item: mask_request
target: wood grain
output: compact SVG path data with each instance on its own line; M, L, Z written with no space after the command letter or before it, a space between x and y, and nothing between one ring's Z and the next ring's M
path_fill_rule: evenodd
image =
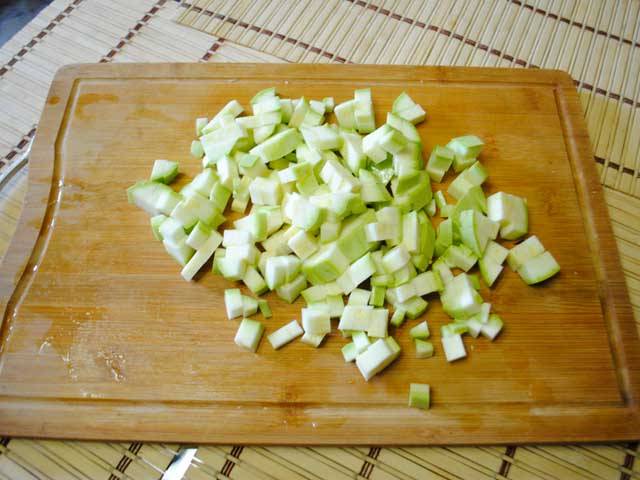
M0 288L3 316L0 362L0 434L74 438L289 444L346 444L501 443L618 440L637 437L639 430L640 355L628 298L576 94L568 75L557 71L372 66L131 64L66 66L55 76L31 158L29 191L25 211L1 271ZM474 132L487 140L482 159L491 173L487 191L505 190L528 197L532 230L564 267L560 275L542 286L527 287L507 268L494 289L481 292L507 322L505 331L494 344L483 340L468 341L469 358L448 366L439 348L439 326L448 321L434 297L425 316L435 334L436 357L428 361L415 359L405 325L396 336L404 349L402 357L381 375L366 384L352 365L344 365L339 349L346 341L334 333L318 351L298 342L275 353L265 340L254 355L237 350L232 340L238 324L223 315L222 291L233 284L206 271L191 285L180 278L179 267L151 237L147 215L126 203L125 187L147 176L154 158L179 159L186 183L201 167L187 154L195 117L211 115L232 97L246 104L256 90L275 85L283 96L350 98L355 87L372 86L378 122L403 89L428 109L429 119L419 127L426 151L456 135ZM433 407L428 413L405 408L409 382L429 382L434 389ZM268 333L299 315L301 301L290 306L269 295L275 316L265 321Z

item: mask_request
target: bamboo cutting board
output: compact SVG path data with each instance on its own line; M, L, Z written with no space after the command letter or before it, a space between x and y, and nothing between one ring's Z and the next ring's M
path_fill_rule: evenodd
M640 347L578 100L570 78L559 71L374 66L272 65L117 64L71 66L60 70L51 87L30 161L29 191L21 222L0 271L0 299L3 315L0 361L0 434L65 438L280 444L463 444L619 440L639 437ZM439 327L448 321L435 297L426 312L437 353L431 360L415 360L408 333L412 320L395 335L404 350L399 360L366 384L354 365L344 365L340 350L346 341L334 332L318 350L296 341L276 353L264 338L256 355L239 350L232 341L238 324L225 318L222 291L234 284L206 271L190 284L180 278L179 267L152 238L146 213L126 203L125 187L148 176L154 158L180 160L183 184L201 169L198 161L188 155L195 117L210 116L233 97L246 105L256 90L275 85L282 96L351 99L354 88L371 86L379 124L395 98L403 89L428 110L428 119L419 128L426 151L456 135L475 133L488 143L481 157L491 174L486 190L513 192L528 198L531 229L562 265L561 274L542 285L529 288L507 267L493 289L481 292L505 321L506 328L496 341L466 339L468 358L447 365L439 343ZM301 299L291 307L270 294L274 317L264 321L268 333L300 315ZM431 383L434 401L429 412L406 408L410 382Z

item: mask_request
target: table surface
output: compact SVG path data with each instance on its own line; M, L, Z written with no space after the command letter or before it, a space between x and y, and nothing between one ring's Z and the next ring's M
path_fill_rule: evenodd
M56 0L0 49L0 109L7 114L0 120L0 176L17 160L33 135L50 81L57 68L67 63L139 61L280 62L331 62L474 65L565 69L576 79L627 282L637 322L640 318L640 186L639 125L640 53L638 38L640 7L638 2L539 1L423 2L405 0L380 2L349 1L198 1L181 4L169 0L126 2L122 0ZM425 478L636 478L640 471L637 442L632 444L461 448L309 448L221 446L199 448L186 478L206 478L220 473L235 478ZM0 440L0 478L158 478L172 460L178 445L37 441L4 438ZM0 189L0 252L4 252L14 230L26 190L26 170L20 168Z

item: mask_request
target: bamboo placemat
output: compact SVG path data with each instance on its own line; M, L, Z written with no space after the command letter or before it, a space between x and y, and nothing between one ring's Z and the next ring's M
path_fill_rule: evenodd
M524 68L559 68L569 71L577 82L624 267L637 322L640 314L640 1L551 0L418 1L304 0L193 0L182 4L169 0L56 0L0 49L0 176L8 164L18 159L34 132L55 69L65 64L78 62L167 61L250 62L311 62L479 65ZM637 444L606 445L386 448L305 448L228 446L200 447L185 478L303 478L326 479L354 478L551 479L640 479ZM2 438L0 442L0 478L99 478L122 479L160 478L179 446L162 444L41 441ZM27 168L22 168L0 191L0 256L4 253L15 227L26 190Z

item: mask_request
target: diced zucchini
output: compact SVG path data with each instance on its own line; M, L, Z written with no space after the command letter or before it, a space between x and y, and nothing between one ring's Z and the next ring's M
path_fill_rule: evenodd
M265 318L271 318L272 314L271 310L268 304L267 300L262 299L258 299L258 306L262 314Z
M412 407L422 409L430 409L430 386L427 384L422 384L410 383L409 400L409 406Z
M366 305L369 303L369 299L371 295L371 292L367 290L355 288L350 294L347 304L350 305Z
M373 286L372 288L371 295L369 300L369 304L376 307L381 307L384 305L384 301L386 292L386 288L382 286Z
M302 325L305 332L314 335L324 335L331 332L331 326L329 313L326 309L314 308L302 308Z
M356 355L363 352L370 346L371 342L368 336L365 332L355 331L352 335L352 339L355 349Z
M547 251L527 260L518 268L517 272L526 284L531 285L539 283L552 277L560 271L560 266L550 252Z
M425 312L428 304L425 300L420 297L415 296L404 302L399 302L394 305L394 308L399 309L405 310L407 315L409 319L413 319L417 318Z
M307 286L307 282L305 276L302 274L297 274L299 275L289 282L282 285L276 288L276 292L279 297L283 299L289 303L293 303L300 294Z
M536 235L528 238L528 239L508 250L507 261L512 270L516 271L525 263L532 258L541 254L546 250Z
M383 308L374 308L370 313L369 326L367 330L367 336L375 338L383 338L387 337L388 319L388 310Z
M395 130L401 133L402 136L408 141L416 143L421 143L421 139L419 134L415 126L410 122L393 113L389 112L386 118L387 124ZM389 153L395 153L394 151Z
M486 256L478 260L479 268L483 279L486 284L490 287L493 285L503 269L503 266L499 263L492 257Z
M303 140L299 132L295 129L288 129L271 137L250 150L251 154L257 155L266 163L276 160L283 157L289 153L295 151L298 146Z
M473 286L467 275L463 273L455 277L449 283L445 284L444 290L441 295L441 299L444 311L453 318L466 318L478 312L482 303L482 298Z
M164 221L168 219L168 217L162 214L158 214L150 218L150 223L154 237L157 241L158 240L162 241L163 239L162 233L160 232L160 228Z
M466 357L466 352L462 338L461 334L450 334L452 335L443 336L441 339L445 355L446 361L451 362Z
M451 140L446 146L455 153L454 163L454 171L459 172L472 165L482 150L484 143L480 138L474 135L468 135L466 136L458 137Z
M397 358L399 352L398 352L384 339L381 338L376 341L365 351L356 357L356 364L364 379L368 381L368 380L381 371Z
M465 245L450 245L444 253L442 257L450 268L459 268L467 272L474 266L478 259L476 255Z
M355 342L350 342L342 347L341 352L346 363L354 361L357 355L356 347L354 343Z
M153 168L151 173L150 180L166 184L168 184L172 182L178 174L178 162L166 160L159 159L154 162Z
M243 312L243 304L241 291L238 289L227 289L224 293L224 299L227 316L229 320L238 317L242 316Z
M505 239L512 240L517 239L528 232L528 209L525 199L520 197L502 192L498 192L490 196L487 200L488 217L492 220L501 224L500 236Z
M487 246L484 253L484 257L490 258L501 265L505 262L504 261L508 256L510 250L497 243L493 241L490 241Z
M416 351L416 358L429 358L433 356L434 350L433 343L419 339L414 339L414 343Z
M304 332L297 320L293 320L272 333L267 337L273 348L276 350L289 343L298 337L302 336Z
M234 340L237 345L252 352L256 351L261 338L264 332L264 326L258 321L246 318L243 318L240 324Z
M488 319L487 323L482 324L481 331L482 335L489 339L493 341L501 331L503 327L503 322L501 318L497 315L491 314Z
M162 213L166 215L170 215L174 207L180 200L180 195L172 190L169 186L158 182L146 181L142 181L135 184L127 189L127 196L129 203L134 204L153 216Z
M369 306L360 306L346 305L339 321L338 329L343 330L351 330L364 331L368 330L371 318L371 312L373 311L373 307Z
M187 245L197 250L211 237L212 231L210 227L203 223L204 222L199 221L192 230L189 234L186 240Z
M163 241L163 244L166 250L180 265L184 267L188 262L195 252L191 247L186 244L186 238L183 238L179 241L175 243L170 241L166 237Z
M243 295L242 297L243 313L243 317L248 317L256 313L258 309L258 304L257 300L251 297Z
M306 332L305 333L301 338L301 342L305 343L314 347L314 348L318 348L322 342L325 337L325 334L321 334L317 335Z
M430 337L430 333L427 322L423 321L412 328L409 332L411 338L416 339L420 339L425 340Z
M256 295L260 295L264 293L268 290L268 286L258 271L254 266L249 265L246 268L244 275L242 279L243 283Z
M396 327L400 327L404 322L405 320L406 312L404 309L400 308L396 308L391 318L390 323L392 325Z
M375 121L371 91L369 88L356 90L355 89L354 96L355 103L354 108L354 113L356 130L361 133L369 133L375 130Z
M186 265L182 269L181 274L185 280L190 281L211 257L222 241L222 237L217 231L211 231L209 236L197 249ZM185 242L188 243L188 238Z

